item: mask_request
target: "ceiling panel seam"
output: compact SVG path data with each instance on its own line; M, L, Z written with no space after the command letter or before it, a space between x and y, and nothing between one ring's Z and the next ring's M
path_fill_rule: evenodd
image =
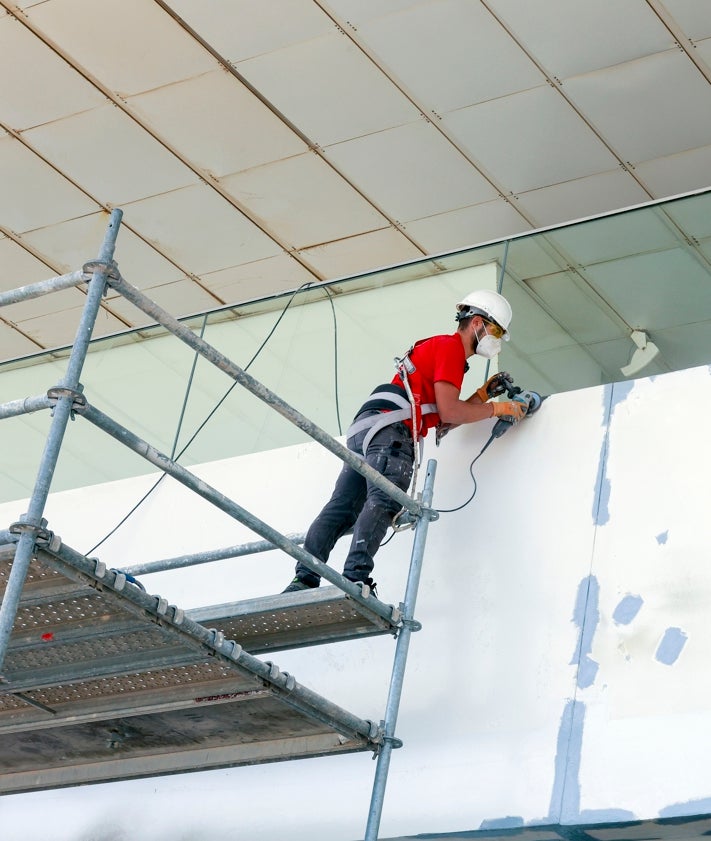
M174 146L152 129L128 106L126 102L76 62L60 47L50 39L21 11L5 0L0 0L0 6L32 32L36 37L118 108L130 119L199 178L205 185L213 190L231 206L313 276L319 280L325 279L318 270L309 263L298 251L295 247L282 242L278 235L261 222L233 196L226 190L212 174L204 170L182 155Z
M642 190L651 198L656 198L653 193L636 173L633 164L623 159L609 142L570 98L564 90L561 80L548 72L538 60L534 57L506 24L490 7L486 0L480 0L481 4L485 7L492 17L503 29L518 47L543 75L549 86L561 96L566 103L577 116L590 130L618 162L619 167L630 175Z
M4 226L0 225L0 232L39 262L43 264L56 275L62 275L62 268L57 265L52 263L49 259L30 244L26 242L14 232ZM19 327L15 322L0 316L0 320L5 324L30 341L42 350L48 350L53 349L44 345L22 330ZM130 329L133 326L123 318L112 311L108 305L102 301L101 307L111 315ZM77 291L86 295L86 291L80 286L76 286Z
M113 208L109 205L102 202L43 155L29 143L22 133L0 122L0 128L3 129L25 148L93 202L97 205L97 211L102 211L108 214ZM159 247L145 237L129 223L122 221L122 226L126 228L145 244L178 269L183 275L191 280L213 298L222 306L226 303L218 296L203 284L200 278L185 269ZM11 237L15 243L56 273L61 274L64 268L53 263L44 255L35 249L20 236L13 233ZM102 301L101 307L126 326L132 329L134 325L124 317L115 313L107 302ZM84 292L84 288L76 287L80 292Z
M669 31L680 51L684 52L703 76L707 82L711 83L711 68L698 55L695 44L686 34L660 0L646 0L647 4L657 17L665 28Z
M536 227L535 220L527 215L515 202L518 198L515 194L507 190L473 158L460 145L439 123L440 116L433 110L426 107L399 81L380 64L377 57L356 35L352 27L346 22L339 20L334 13L325 7L321 0L311 0L352 43L403 96L415 107L425 121L435 129L499 195L506 203L512 205L519 214L532 228ZM434 115L435 119L431 118L428 113Z
M425 256L429 253L407 230L405 226L393 217L382 207L370 197L354 182L338 168L319 145L313 141L284 114L262 93L245 78L229 60L225 58L213 47L163 0L153 0L159 6L217 61L276 117L304 143L310 151L315 154L353 190L381 215L413 245Z

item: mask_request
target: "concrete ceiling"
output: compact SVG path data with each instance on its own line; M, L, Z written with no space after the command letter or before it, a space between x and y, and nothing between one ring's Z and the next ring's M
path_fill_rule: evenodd
M46 0L0 1L0 71L4 80L0 109L0 292L77 269L97 255L111 207L125 211L116 254L123 276L176 315L186 315L295 288L304 282L335 278L711 185L711 16L706 0L423 0ZM72 343L83 298L81 289L7 306L0 313L0 361ZM120 297L107 297L95 334L99 336L146 324L146 318Z

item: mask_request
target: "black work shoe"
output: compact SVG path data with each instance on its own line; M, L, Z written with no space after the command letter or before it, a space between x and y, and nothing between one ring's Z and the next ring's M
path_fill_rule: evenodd
M318 583L314 584L309 583L301 579L297 575L293 580L281 593L288 593L317 588L319 585Z
M368 587L375 598L378 598L377 589L377 583L371 578L369 577L364 580L356 580L352 582L355 584Z

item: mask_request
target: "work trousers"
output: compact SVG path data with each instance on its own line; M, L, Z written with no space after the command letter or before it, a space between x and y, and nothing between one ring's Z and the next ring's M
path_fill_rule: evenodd
M344 464L331 497L307 532L304 548L321 561L326 562L337 540L353 527L353 535L349 551L342 574L351 581L367 581L374 567L374 556L378 549L394 515L401 506L348 465ZM372 439L364 456L367 463L403 491L408 489L413 472L414 456L412 437L407 427L401 422L384 427ZM321 578L299 562L296 567L296 577L313 586L318 586ZM368 431L364 430L346 441L350 450L362 455L362 443ZM361 413L356 420L379 413L372 411Z

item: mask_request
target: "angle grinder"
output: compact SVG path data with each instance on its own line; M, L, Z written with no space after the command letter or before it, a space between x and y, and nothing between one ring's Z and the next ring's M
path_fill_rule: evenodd
M506 388L506 392L510 400L522 403L525 407L524 412L524 419L535 413L540 407L545 397L532 390L525 390L512 384ZM497 438L502 436L516 422L513 417L501 416L497 421L492 430L492 437Z

